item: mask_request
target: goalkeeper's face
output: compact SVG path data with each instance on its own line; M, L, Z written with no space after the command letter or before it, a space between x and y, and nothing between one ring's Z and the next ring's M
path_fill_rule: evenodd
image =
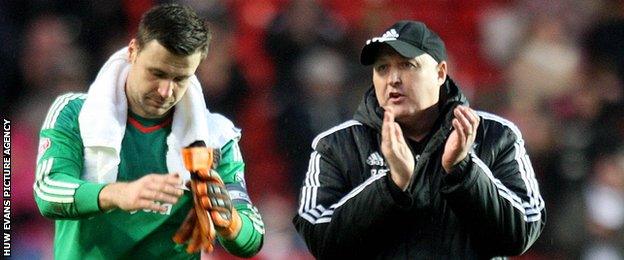
M185 94L189 84L190 78L195 72L201 60L201 52L197 52L191 55L185 56L181 56L175 55L170 52L156 40L152 40L139 48L136 40L131 40L129 48L129 60L132 65L129 71L126 83L126 94L131 111L142 117L149 118L159 118L165 116L171 109Z

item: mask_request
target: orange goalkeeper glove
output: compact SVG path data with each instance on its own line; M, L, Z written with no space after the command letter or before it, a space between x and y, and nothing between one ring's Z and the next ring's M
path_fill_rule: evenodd
M173 238L175 242L180 244L186 241L190 238L187 250L189 253L198 251L200 246L209 253L213 248L212 244L215 237L215 230L223 237L230 240L235 238L241 228L241 220L235 208L233 208L230 196L222 180L216 171L213 170L218 164L220 157L218 150L208 149L202 141L196 141L188 147L182 150L185 167L191 172L191 181L190 185L193 194L194 206L189 214Z
M211 170L204 172L200 172L199 176L202 181L197 184L197 194L202 207L210 212L210 215L217 231L220 235L226 239L230 240L234 239L241 229L241 220L235 208L233 208L232 202L224 183L217 172L213 170Z
M172 239L178 244L188 243L186 251L189 253L195 253L202 249L209 253L213 251L214 230L214 226L212 232L213 234L211 240L209 231L206 235L204 230L202 230L201 226L198 222L198 215L194 207L188 212L187 216L182 224ZM208 225L212 227L212 222ZM209 218L208 216L208 221L212 221Z
M201 206L201 199L198 195L198 184L202 183L198 176L202 172L209 171L218 164L219 154L215 155L214 150L207 148L203 142L197 141L182 150L182 154L185 166L191 175L190 187L193 197L193 207L189 212L186 218L176 233L173 238L174 242L180 244L188 242L187 249L187 253L194 253L202 249L208 252L213 250L213 244L216 234L215 227L208 211Z

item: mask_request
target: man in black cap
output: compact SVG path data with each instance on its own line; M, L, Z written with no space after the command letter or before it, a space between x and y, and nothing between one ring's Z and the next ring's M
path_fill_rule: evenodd
M312 253L319 258L441 259L477 259L520 254L526 251L537 239L545 224L544 203L520 132L513 123L495 115L472 110L459 88L447 74L446 52L443 41L423 23L412 21L400 21L388 29L382 36L373 38L366 42L361 54L361 64L373 66L373 86L366 94L353 119L330 129L315 138L306 177L302 187L298 212L293 221Z

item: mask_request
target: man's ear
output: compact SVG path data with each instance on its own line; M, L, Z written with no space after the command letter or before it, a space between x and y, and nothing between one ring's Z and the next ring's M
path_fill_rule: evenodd
M438 85L442 85L446 80L447 74L447 65L446 61L442 61L437 65L438 75L437 79L438 81Z
M130 63L134 63L136 60L136 58L140 49L139 50L139 45L137 40L133 38L129 43L128 46L128 62Z

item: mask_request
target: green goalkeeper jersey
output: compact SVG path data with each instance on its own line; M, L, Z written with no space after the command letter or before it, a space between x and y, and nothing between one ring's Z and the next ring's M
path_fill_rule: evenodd
M33 188L37 205L44 216L55 219L54 259L121 259L144 257L138 259L198 259L200 254L187 254L185 250L186 245L176 245L172 240L173 235L180 226L193 203L191 193L187 190L175 205L163 204L168 209L165 213L142 210L129 212L118 209L103 213L98 206L98 194L106 184L95 183L82 180L84 149L80 133L78 116L86 97L86 94L66 94L58 98L51 107L40 133L40 149L37 161L36 178ZM151 173L168 174L165 156L167 150L166 139L171 131L171 117L157 120L142 118L129 112L128 119L120 153L121 160L118 166L117 181L129 182ZM216 170L224 181L234 204L242 219L242 228L238 236L232 241L218 237L220 244L229 252L238 256L252 256L262 247L264 226L258 211L252 204L247 194L244 179L244 163L236 140L231 140L221 148L221 160Z

